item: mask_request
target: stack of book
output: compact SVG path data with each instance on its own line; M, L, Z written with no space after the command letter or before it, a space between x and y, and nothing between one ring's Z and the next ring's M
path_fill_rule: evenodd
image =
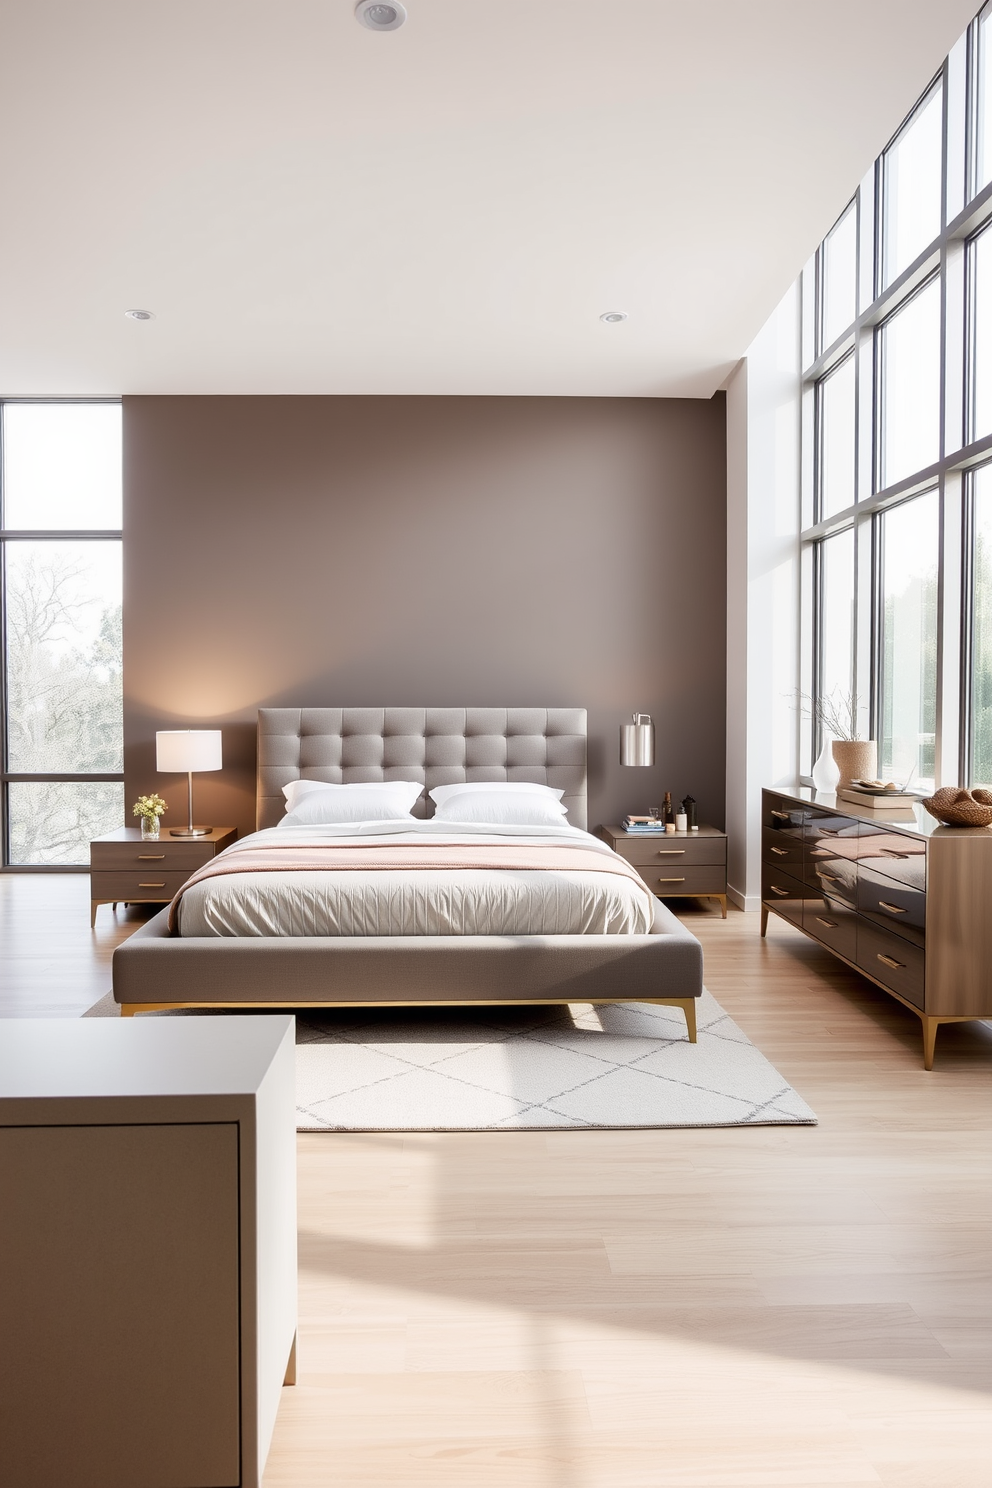
M665 825L661 819L644 815L634 815L628 814L624 819L622 825L624 831L628 833L659 834L665 834Z

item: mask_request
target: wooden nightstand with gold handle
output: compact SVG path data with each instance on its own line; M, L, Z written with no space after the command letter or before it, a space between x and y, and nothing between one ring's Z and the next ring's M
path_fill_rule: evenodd
M619 826L602 827L600 834L613 849L633 866L654 894L660 897L702 897L719 899L726 919L727 888L726 884L727 844L726 833L710 826L701 826L694 832L628 834Z
M135 903L167 903L193 873L236 840L237 830L231 827L215 827L209 834L193 839L172 838L164 830L159 839L142 838L139 827L127 827L101 836L90 843L91 909L91 926L95 926L96 910L100 904Z

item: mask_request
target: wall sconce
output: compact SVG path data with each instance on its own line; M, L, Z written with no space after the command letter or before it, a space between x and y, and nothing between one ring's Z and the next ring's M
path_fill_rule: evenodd
M161 772L186 772L188 776L188 827L184 829L170 829L170 835L180 837L196 837L209 834L214 828L207 826L193 827L192 776L194 772L222 769L222 731L188 730L183 731L164 731L156 733L156 769Z
M632 714L633 722L621 725L620 736L620 763L624 766L652 766L655 762L655 729L649 714Z

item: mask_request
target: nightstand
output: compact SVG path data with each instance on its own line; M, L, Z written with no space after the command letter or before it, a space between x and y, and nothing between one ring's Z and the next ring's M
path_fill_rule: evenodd
M696 831L656 834L631 834L616 826L603 827L600 832L610 847L633 866L654 894L660 897L704 897L720 899L724 919L727 914L727 833L703 824Z
M140 827L127 827L103 835L90 843L91 926L95 925L96 907L106 903L167 903L194 872L236 840L237 830L232 827L217 827L195 840L170 837L166 828L158 839L142 839Z

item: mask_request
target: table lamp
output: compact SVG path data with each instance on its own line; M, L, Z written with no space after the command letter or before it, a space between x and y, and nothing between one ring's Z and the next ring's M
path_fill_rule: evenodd
M185 772L188 776L188 828L170 830L170 835L180 837L196 837L209 834L214 828L207 826L193 826L193 812L192 777L194 772L216 770L222 768L222 735L220 730L182 730L156 732L156 767L159 772Z

